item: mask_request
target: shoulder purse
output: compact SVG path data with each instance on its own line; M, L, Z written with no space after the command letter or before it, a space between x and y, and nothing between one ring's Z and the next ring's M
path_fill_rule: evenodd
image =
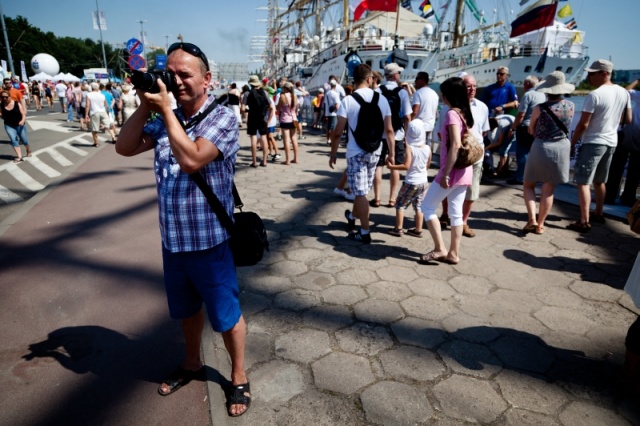
M463 116L457 108L454 109L460 117L464 125L464 133L461 141L461 145L458 151L458 155L453 168L459 169L463 169L473 165L482 159L484 154L484 148L477 139L470 131ZM451 144L449 135L447 143L447 147L450 149Z
M205 196L209 205L227 231L231 235L230 242L230 247L234 258L234 262L237 267L248 266L252 266L258 263L263 257L265 250L269 252L269 245L265 227L261 218L255 212L242 212L243 205L236 188L235 183L232 188L235 207L240 209L240 212L233 214L233 221L229 216L218 198L207 183L199 171L190 175L196 183Z

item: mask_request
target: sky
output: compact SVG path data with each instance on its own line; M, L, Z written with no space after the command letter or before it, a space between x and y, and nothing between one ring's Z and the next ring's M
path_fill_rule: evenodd
M256 21L267 18L267 10L256 10L267 5L267 0L98 0L99 9L104 12L107 23L107 30L102 32L104 41L116 45L121 45L131 38L139 38L141 25L137 20L144 20L143 26L148 44L162 47L175 41L180 33L185 41L197 44L211 60L218 62L247 62L250 54L259 52L250 50L250 37L266 35L266 22ZM640 58L632 42L636 41L640 32L637 18L638 0L609 0L603 3L592 0L569 0L579 29L586 32L585 41L591 60L602 58L612 60L616 69L640 69ZM51 31L58 36L66 36L99 40L99 31L92 28L92 12L96 10L96 0L58 0L54 8L50 0L0 0L4 15L13 18L19 15L26 17L31 24L45 32ZM485 11L485 17L490 18L493 9L507 3L513 7L514 17L520 9L519 0L477 0L479 8ZM437 11L445 0L431 0ZM414 10L418 7L422 0L412 0ZM256 69L261 64L251 63L248 70ZM28 63L31 58L13 58ZM0 58L6 58L6 52L0 52ZM282 6L291 0L280 0ZM560 6L568 4L561 1Z

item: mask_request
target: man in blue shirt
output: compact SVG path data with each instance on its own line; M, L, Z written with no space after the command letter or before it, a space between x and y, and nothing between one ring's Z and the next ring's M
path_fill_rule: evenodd
M486 104L492 117L498 115L510 113L509 109L514 108L518 108L519 104L515 86L508 82L507 80L509 76L509 68L502 66L498 68L496 75L496 83L489 85L485 89L481 100Z
M200 173L231 217L234 209L232 191L235 161L238 149L238 124L234 114L227 108L217 106L203 118L199 114L215 100L207 95L211 74L206 56L197 46L189 43L175 43L168 49L167 70L175 75L173 93L179 105L175 112L171 108L171 101L164 84L158 81L160 92L153 94L138 90L141 105L124 124L116 145L116 151L123 156L133 156L151 149L155 150L154 164L159 206L165 284L171 317L182 321L186 352L183 364L160 385L158 392L165 397L194 379L204 380L205 370L200 354L201 338L205 322L202 304L206 305L210 321L214 330L221 333L232 364L231 380L233 387L228 403L228 414L235 417L246 413L251 401L250 387L244 368L246 326L240 310L237 277L228 234L190 174ZM158 113L160 117L145 126L150 111Z

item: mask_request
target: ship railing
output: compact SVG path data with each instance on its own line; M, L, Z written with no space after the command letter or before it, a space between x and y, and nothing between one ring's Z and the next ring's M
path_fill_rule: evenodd
M551 57L568 58L580 58L585 57L588 53L588 48L582 44L576 43L570 43L559 46L550 46L547 51L547 56ZM548 46L541 43L538 44L534 43L511 42L509 45L509 57L525 57L542 55Z

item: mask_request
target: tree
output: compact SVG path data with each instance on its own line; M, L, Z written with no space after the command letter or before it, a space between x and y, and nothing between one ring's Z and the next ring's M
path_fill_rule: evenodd
M30 74L30 62L32 57L39 53L47 53L56 58L63 72L69 72L77 76L83 75L83 70L87 68L102 68L102 51L100 43L88 38L83 40L78 38L66 37L58 37L52 32L45 33L30 24L25 17L18 16L14 19L5 16L5 22L15 69L19 70L20 61L24 61ZM107 58L107 68L116 68L118 61L113 48L110 44L105 44L105 54ZM0 38L0 52L6 52L6 47L4 43L4 38Z

